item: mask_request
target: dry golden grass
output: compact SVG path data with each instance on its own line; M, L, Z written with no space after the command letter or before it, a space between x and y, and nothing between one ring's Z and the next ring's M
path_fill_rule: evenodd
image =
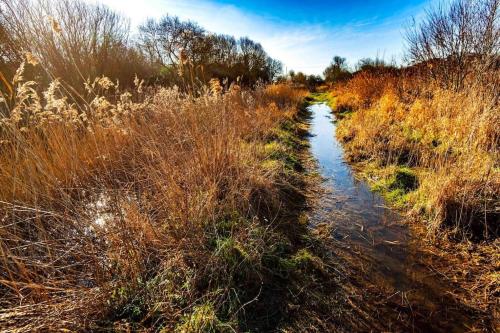
M492 220L499 218L498 203L500 194L499 153L500 128L496 125L500 122L500 111L495 91L485 87L471 85L466 91L457 92L426 86L416 97L406 94L403 87L409 78L381 76L377 77L362 73L334 92L337 110L341 112L355 111L339 124L338 135L346 142L349 155L352 160L373 159L384 165L398 164L416 168L416 172L423 170L419 175L419 197L425 201L414 202L416 209L423 209L430 217L428 226L431 233L437 232L444 221L461 231L477 234L483 232L487 238L498 234L498 224Z
M231 263L232 251L241 251L248 268L245 279L259 279L258 258L266 252L266 241L273 233L259 227L263 218L276 215L279 204L275 179L279 170L266 168L265 161L269 158L262 147L279 123L293 118L305 93L283 86L271 86L253 91L242 91L235 85L226 93L217 88L196 98L185 95L174 89L161 88L145 94L138 79L135 92L120 92L110 79L101 78L86 87L92 99L78 106L70 103L64 88L55 80L41 96L36 89L36 83L22 81L22 67L16 79L16 97L7 117L2 118L0 162L0 259L0 327L7 330L24 331L110 327L103 321L136 320L139 326L174 328L197 302L211 302L213 307L225 306L232 291L220 289L225 283L229 289L241 262ZM235 245L229 248L231 255L221 256L224 240ZM217 250L207 248L213 242Z
M361 72L345 83L338 84L336 87L337 94L336 103L337 110L346 110L357 109L369 106L372 101L379 99L390 82L387 79L388 75L383 75L367 72Z
M372 75L364 72L356 76L347 84L337 87L332 91L334 103L342 118L337 129L339 138L344 141L348 157L353 161L361 161L369 167L365 169L375 187L388 191L387 198L399 205L406 206L417 221L427 235L430 244L429 251L439 256L435 269L466 290L466 294L458 295L464 302L491 312L494 319L498 316L493 309L497 306L498 287L500 280L498 276L498 241L500 208L500 111L498 100L497 82L493 78L488 85L471 81L467 88L459 92L439 88L416 75L406 75L404 70L396 75ZM385 185L398 169L401 174L418 180L416 188L393 188L394 184Z

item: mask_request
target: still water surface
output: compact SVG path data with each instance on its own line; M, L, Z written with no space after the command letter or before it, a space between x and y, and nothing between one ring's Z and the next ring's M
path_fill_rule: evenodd
M313 224L333 223L333 237L343 256L347 257L357 275L356 287L362 302L373 302L376 297L380 298L375 306L369 307L378 328L383 327L390 331L392 327L415 332L468 332L474 327L479 327L470 311L454 301L447 292L453 288L430 270L407 226L403 223L400 215L386 206L384 200L377 194L372 192L364 181L356 179L351 166L345 162L343 148L335 136L336 125L330 108L325 104L315 104L309 107L312 114L310 143L312 152L318 163L319 170L324 180L324 192L310 218ZM372 296L368 299L369 292ZM367 298L363 300L365 293Z

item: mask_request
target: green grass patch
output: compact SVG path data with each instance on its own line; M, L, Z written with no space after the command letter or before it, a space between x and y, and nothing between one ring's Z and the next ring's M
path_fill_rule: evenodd
M419 184L418 177L414 169L404 166L394 166L394 165L382 167L376 163L368 163L362 166L362 175L367 179L371 189L374 191L378 192L390 203L398 208L402 208L408 205L418 188Z
M282 164L285 170L292 171L300 171L302 168L301 163L297 155L294 151L287 147L283 144L274 141L264 145L264 151L267 156L265 163L272 162L267 166L273 166L273 162Z
M321 258L318 257L311 252L307 249L301 249L291 258L295 266L296 267L303 270L316 271L320 272L324 271L324 264Z
M308 97L309 104L321 103L325 103L331 107L333 110L336 103L335 102L335 97L329 92L324 92L320 93L311 93Z
M278 127L274 129L268 139L266 144L263 145L263 151L267 158L263 163L263 167L267 169L274 169L282 166L286 173L300 172L304 171L299 155L300 151L308 147L309 143L307 139L308 131L308 124L298 119L291 119L282 122Z
M250 260L250 257L244 248L244 246L231 237L224 238L216 240L216 255L218 256L225 262L230 266L233 267Z
M192 313L184 317L181 323L176 327L175 332L178 333L217 333L232 332L234 331L229 324L221 322L217 316L214 307L211 303L207 303L194 307Z

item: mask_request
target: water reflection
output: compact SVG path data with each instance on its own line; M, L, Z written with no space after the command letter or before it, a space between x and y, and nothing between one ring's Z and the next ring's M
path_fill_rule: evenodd
M383 199L378 194L371 192L366 183L356 179L350 166L345 162L343 148L335 137L336 126L330 108L323 103L310 106L313 116L311 127L312 136L310 140L312 153L317 160L320 172L324 179L325 193L311 216L312 223L332 223L334 227L333 237L338 241L340 246L347 251L351 261L359 262L362 272L364 282L380 289L382 294L400 296L397 306L410 314L411 329L418 331L441 331L445 329L451 332L461 332L471 325L472 319L456 306L446 294L450 287L442 283L422 262L422 255L414 245L408 228L402 223L399 214L386 207Z

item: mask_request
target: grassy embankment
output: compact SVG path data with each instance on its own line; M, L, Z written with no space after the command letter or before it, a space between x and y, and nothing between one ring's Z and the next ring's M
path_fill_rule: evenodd
M253 91L242 91L236 86L223 93L217 82L199 97L187 96L174 89L147 91L138 80L134 92L120 92L112 81L102 77L87 87L88 97L81 105L71 103L64 87L55 80L41 95L35 82L23 82L21 68L13 85L17 87L9 107L9 114L2 119L0 165L0 197L2 216L0 232L1 265L0 282L0 328L7 331L108 329L123 330L149 329L185 332L217 332L276 328L294 309L317 305L318 301L309 299L318 277L328 270L314 253L315 243L307 230L301 211L306 201L303 194L304 178L300 155L306 146L303 102L304 94L285 85L273 85Z
M467 303L491 312L495 317L500 281L498 270L500 264L498 236L500 211L499 133L500 112L494 91L487 86L471 85L462 92L451 91L420 82L418 77L398 75L393 72L377 74L361 71L348 82L336 86L333 90L317 97L330 104L339 121L336 135L344 144L347 157L367 180L373 189L380 192L393 205L409 212L432 247L428 248L429 252L439 258L447 258L444 265L442 260L436 260L436 268L447 278L465 288L467 293L457 296Z

